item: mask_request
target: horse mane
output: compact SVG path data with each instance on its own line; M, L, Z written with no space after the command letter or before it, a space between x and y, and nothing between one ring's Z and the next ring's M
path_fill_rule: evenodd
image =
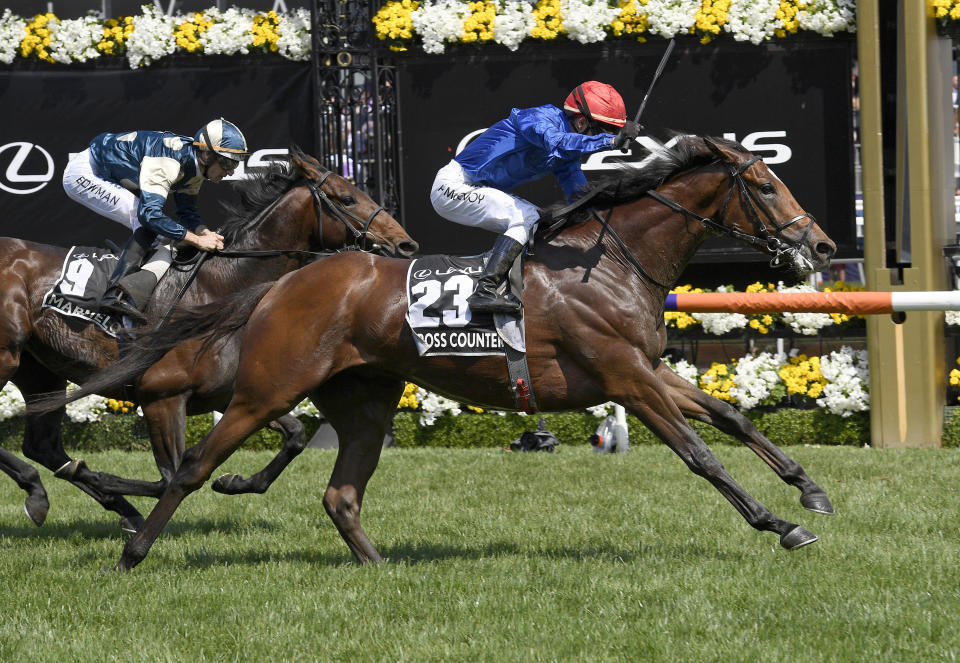
M570 213L570 221L577 222L585 219L590 213L588 207L607 209L637 200L649 191L658 187L675 175L690 169L717 160L716 154L707 148L702 136L680 135L672 146L663 144L648 155L639 165L625 164L591 182L591 192L595 191L586 208L577 209ZM711 137L712 142L749 154L745 148L735 141L723 138ZM550 208L553 212L564 207L568 203L557 203Z
M290 190L302 180L301 174L293 167L289 160L274 160L266 167L248 171L245 178L232 184L239 198L238 203L220 202L227 215L220 230L228 245L247 232L258 219L260 214L284 194Z

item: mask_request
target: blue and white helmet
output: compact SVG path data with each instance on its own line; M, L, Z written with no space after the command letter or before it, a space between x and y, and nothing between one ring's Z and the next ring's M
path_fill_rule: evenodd
M194 137L193 144L203 149L211 150L221 156L231 160L239 161L249 154L247 143L241 131L232 123L220 118L208 123L201 128Z

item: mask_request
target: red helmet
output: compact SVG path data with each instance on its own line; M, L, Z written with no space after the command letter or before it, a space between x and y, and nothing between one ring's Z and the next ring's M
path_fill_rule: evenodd
M564 103L564 109L585 116L588 120L618 127L623 127L626 121L626 114L625 105L621 96L612 86L596 81L587 81L578 86L569 94Z

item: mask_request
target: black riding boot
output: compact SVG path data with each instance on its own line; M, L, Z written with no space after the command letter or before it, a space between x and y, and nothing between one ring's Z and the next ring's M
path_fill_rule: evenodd
M155 238L154 234L141 226L134 233L123 249L116 267L100 303L100 310L106 312L122 315L126 315L135 320L144 321L146 318L138 308L138 304L132 301L123 286L123 281L137 277L137 271L145 255L150 248Z
M515 259L519 256L523 249L522 244L505 235L501 235L497 238L483 272L478 281L474 292L468 299L468 303L471 310L476 313L501 313L515 315L520 315L521 308L518 302L501 296L497 293L498 286L502 283Z

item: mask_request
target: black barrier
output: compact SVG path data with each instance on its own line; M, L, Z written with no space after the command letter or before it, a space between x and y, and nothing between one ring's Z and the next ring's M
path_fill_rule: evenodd
M757 45L720 41L705 45L687 39L679 42L640 120L650 136L666 140L670 130L735 138L764 159L839 246L839 257L856 256L851 71L853 39L839 36L832 38L807 38ZM408 231L420 242L422 251L472 253L487 250L494 239L489 233L442 220L429 205L429 190L435 174L475 134L507 115L512 107L529 107L550 103L560 105L573 86L590 79L608 82L622 92L630 118L637 110L665 48L666 41L654 38L648 44L615 43L591 46L523 45L517 53L491 48L476 52L458 48L444 56L407 55L401 60L399 79L404 180L402 218ZM698 252L697 261L764 260L754 249L713 238ZM563 197L553 177L518 188L515 192L543 206ZM583 164L588 178L613 164L619 152L595 154ZM633 161L642 157L640 150L634 150Z
M0 234L59 245L98 244L106 237L124 242L130 233L67 198L60 182L69 154L84 150L91 139L100 132L139 129L169 130L192 136L205 122L222 116L241 127L253 152L234 177L242 177L245 168L254 168L284 153L292 140L310 151L315 143L309 63L278 61L274 58L174 58L137 71L116 67L87 69L54 67L45 65L0 71L0 97L5 101L0 133ZM214 228L222 213L218 201L234 199L231 186L207 182L201 191L199 203L201 216Z

